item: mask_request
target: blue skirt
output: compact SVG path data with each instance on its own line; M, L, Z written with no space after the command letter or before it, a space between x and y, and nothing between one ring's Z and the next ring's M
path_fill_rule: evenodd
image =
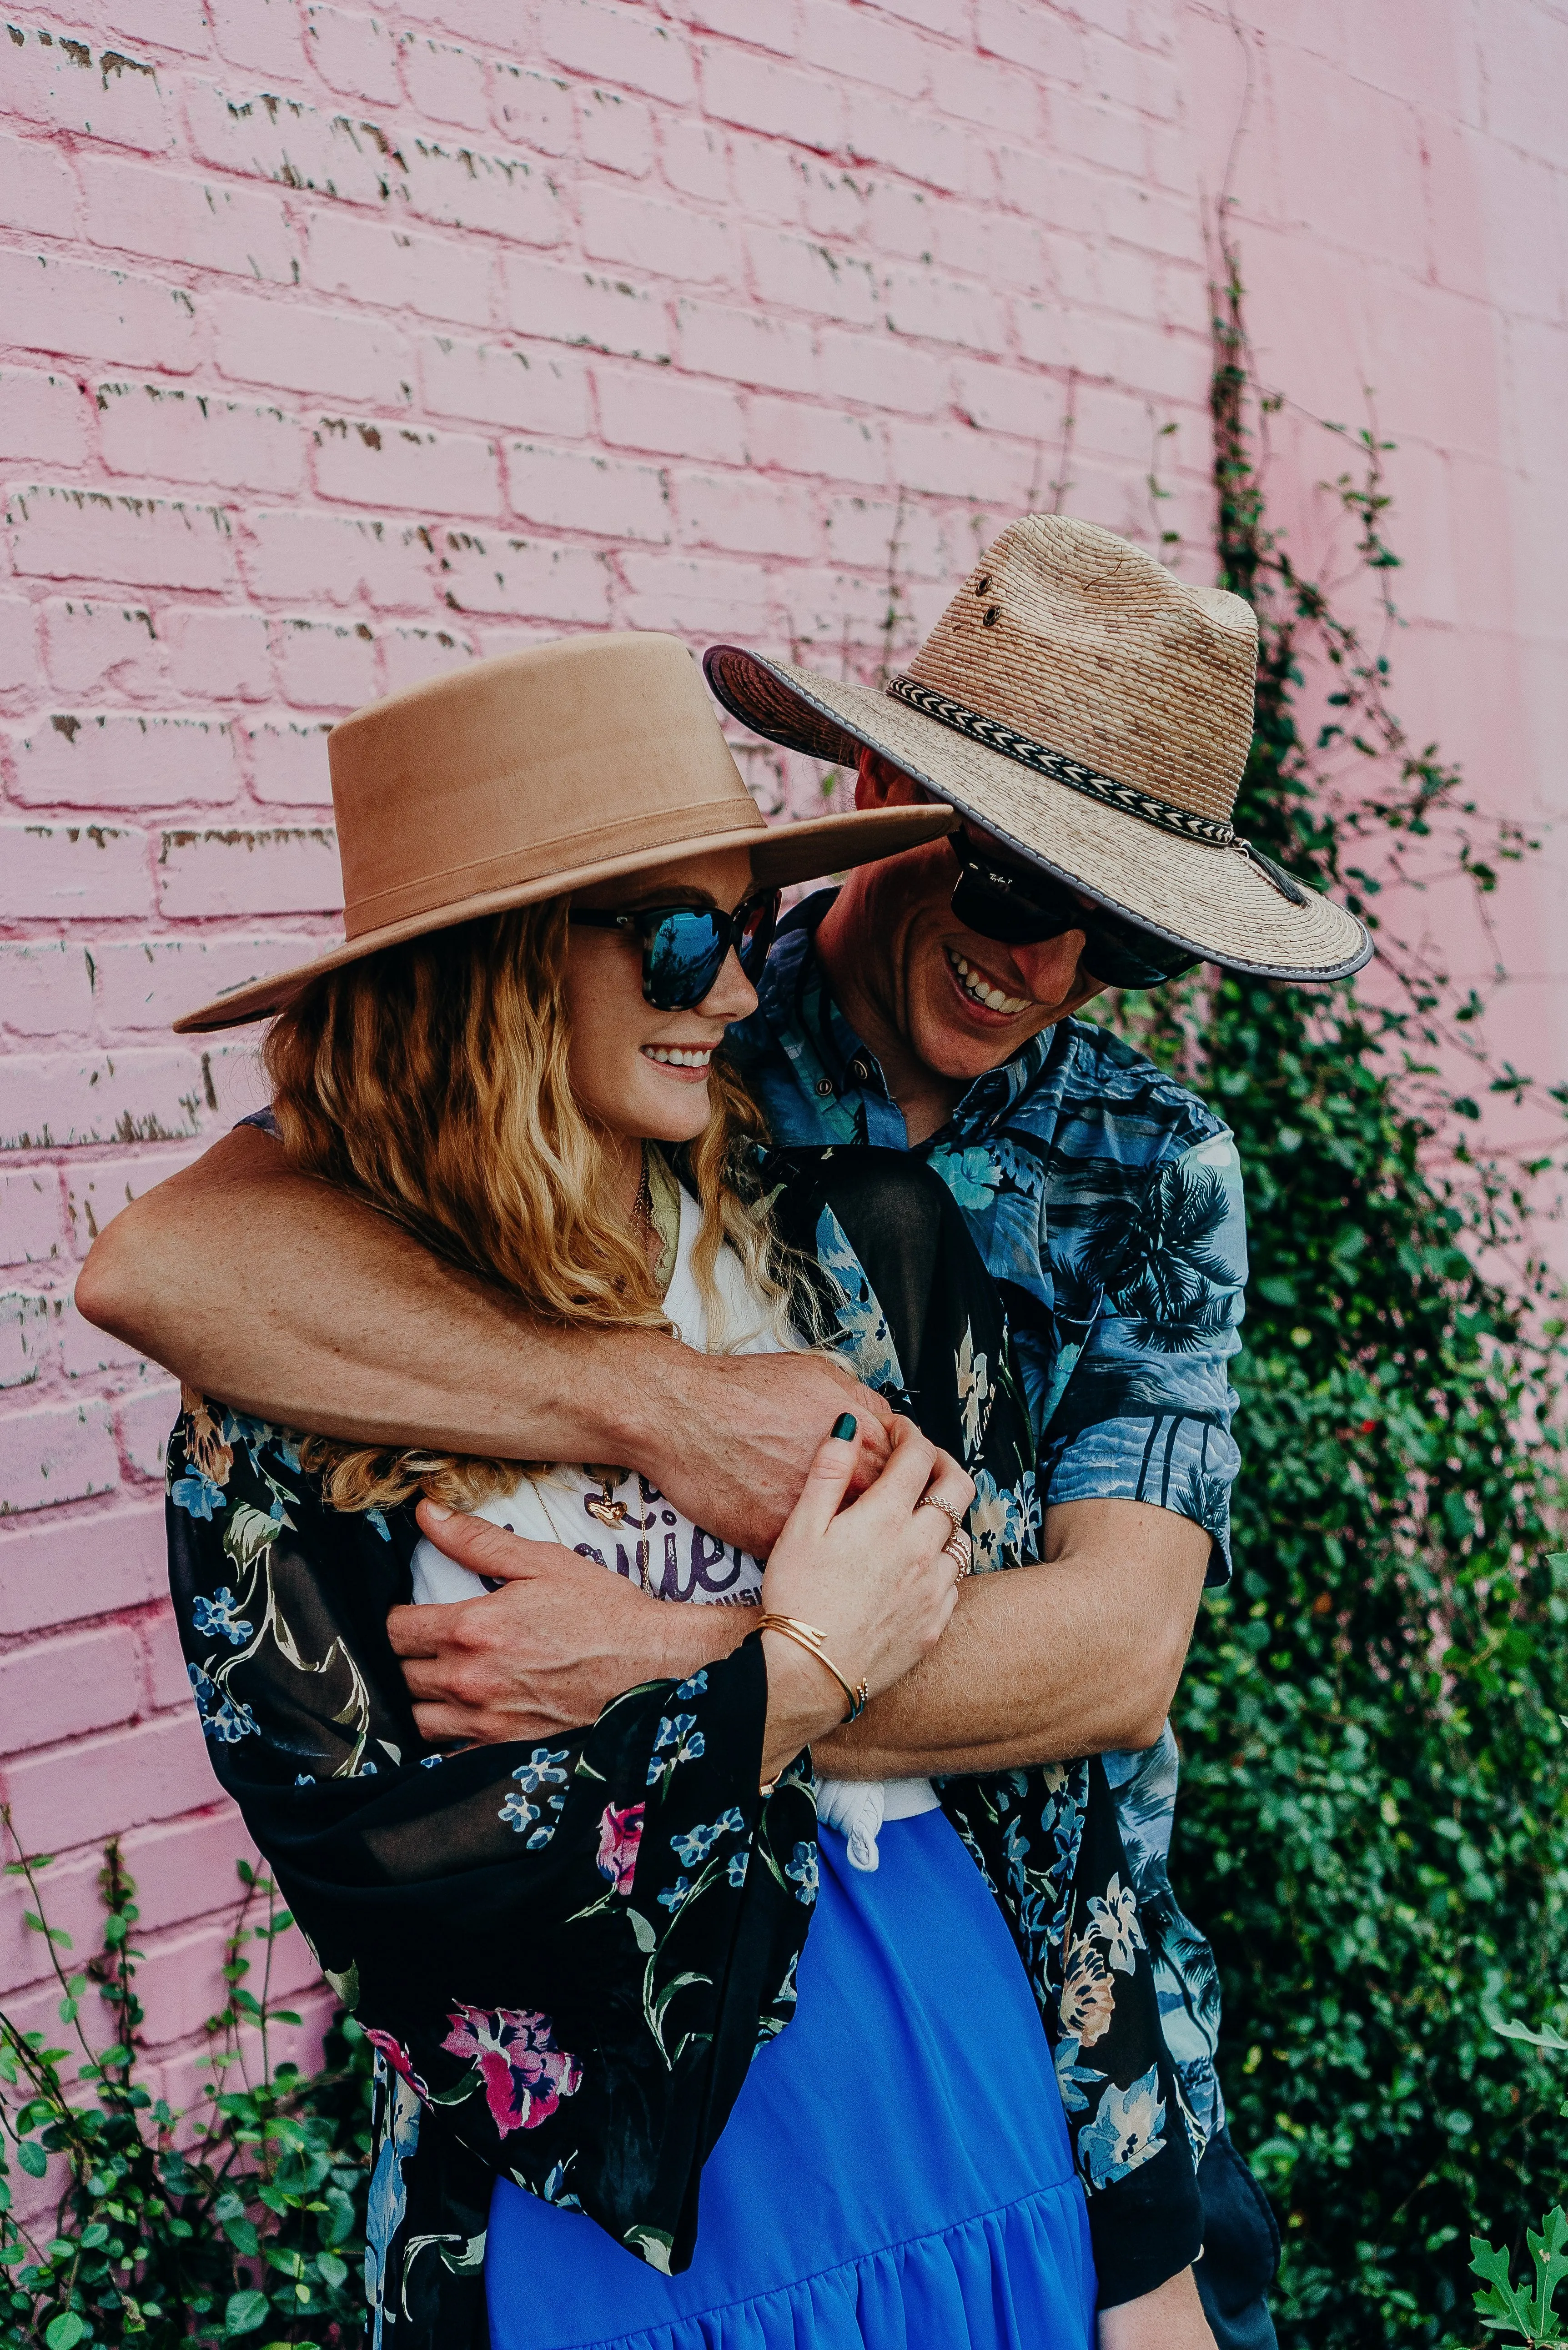
M800 1967L795 2020L759 2054L701 2181L696 2257L680 2276L659 2275L583 2216L552 2208L503 2179L493 2197L484 2270L493 2350L1089 2350L1095 2339L1096 2286L1083 2195L1073 2169L1059 2092L1037 2009L1001 1911L948 1820L938 1811L883 1825L877 1872L850 1869L841 1836L822 1829L820 1897Z

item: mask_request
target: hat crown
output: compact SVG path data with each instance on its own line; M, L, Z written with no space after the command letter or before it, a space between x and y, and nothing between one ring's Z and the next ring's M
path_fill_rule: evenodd
M1139 789L1194 815L1223 823L1231 816L1251 737L1257 650L1256 617L1245 600L1220 589L1190 586L1131 543L1095 525L1058 515L1036 515L1010 525L988 548L908 669L912 679L1121 784Z
M327 742L349 940L450 904L646 848L732 831L749 837L765 828L728 749L691 653L674 636L631 632L555 641L470 665L416 685L357 712L334 728Z

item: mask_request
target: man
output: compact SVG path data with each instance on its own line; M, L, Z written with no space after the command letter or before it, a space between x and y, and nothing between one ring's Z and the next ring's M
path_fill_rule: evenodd
M1239 1170L1231 1138L1208 1109L1104 1032L1070 1017L1106 985L1151 986L1205 960L1303 980L1354 970L1370 951L1358 923L1235 839L1228 819L1250 741L1256 626L1239 598L1187 587L1124 540L1058 517L1024 517L990 548L905 676L873 692L724 646L708 655L709 681L732 712L771 739L857 770L861 806L938 798L961 811L959 832L863 870L795 910L773 951L757 1012L732 1041L776 1139L917 1149L949 1182L1009 1301L1034 1429L1045 1565L973 1580L932 1655L816 1756L838 1777L946 1774L1105 1752L1156 1956L1166 2027L1201 2167L1207 2228L1199 2292L1220 2350L1266 2350L1275 2240L1263 2200L1226 2138L1213 2060L1219 2002L1210 1952L1177 1908L1166 1876L1177 1777L1167 1719L1203 1585L1228 1573L1228 1492L1238 1464L1226 1365L1237 1346L1246 1267ZM844 1395L831 1366L787 1357L704 1359L656 1335L567 1336L541 1327L345 1197L292 1175L254 1129L234 1135L109 1225L78 1285L82 1309L207 1391L267 1418L346 1436L535 1458L626 1461L722 1537L765 1553ZM498 1529L456 1520L443 1547L504 1587L452 1609L395 1611L389 1626L428 1738L537 1737L584 1721L634 1681L690 1671L744 1632L734 1610L664 1607L634 1589L564 1577ZM979 1492L970 1523L981 1564L1014 1497ZM862 1392L858 1409L875 1457L879 1406ZM207 1299L248 1300L243 1329Z

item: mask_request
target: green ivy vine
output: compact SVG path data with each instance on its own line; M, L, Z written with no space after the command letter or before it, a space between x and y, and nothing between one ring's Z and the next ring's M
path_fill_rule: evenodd
M1334 592L1300 574L1266 514L1263 444L1278 400L1260 392L1247 343L1237 256L1222 244L1212 390L1220 581L1253 603L1262 634L1257 723L1236 825L1283 864L1346 896L1377 932L1379 978L1313 990L1227 975L1158 999L1128 998L1112 1016L1215 1102L1234 1129L1247 1176L1252 1269L1243 1353L1235 1582L1203 1612L1176 1710L1184 1781L1173 1871L1179 1897L1213 1938L1226 2001L1220 2068L1232 2130L1277 2208L1286 2248L1274 2304L1283 2350L1356 2350L1475 2343L1469 2241L1475 2224L1520 2251L1526 2220L1558 2201L1566 2146L1548 2058L1505 2046L1487 2014L1533 2013L1568 1973L1568 1580L1553 1559L1564 1517L1560 1305L1532 1245L1532 1193L1547 1162L1514 1163L1479 1141L1480 1097L1554 1098L1487 1051L1483 1005L1399 938L1402 896L1437 870L1467 873L1483 910L1503 871L1532 846L1512 827L1487 823L1454 770L1408 739L1388 705L1394 611L1383 441L1367 427L1335 484L1381 623L1376 644L1337 612Z

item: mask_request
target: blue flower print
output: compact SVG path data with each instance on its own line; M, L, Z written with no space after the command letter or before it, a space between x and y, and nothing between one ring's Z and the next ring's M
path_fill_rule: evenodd
M1079 2064L1080 2042L1076 2037L1065 2037L1058 2043L1054 2057L1055 2074L1065 2112L1069 2115L1086 2110L1089 2102L1084 2089L1098 2085L1106 2076L1095 2069Z
M744 1849L732 1855L727 1865L728 1884L733 1888L739 1888L744 1884L748 1871L750 1856L749 1849Z
M1087 2169L1090 2189L1105 2188L1124 2178L1162 2151L1165 2103L1158 2094L1158 2067L1152 2067L1124 2090L1111 2083L1092 2122L1079 2137L1079 2161Z
M661 1888L657 1897L658 1901L673 1914L683 1905L691 1890L690 1881L683 1874L673 1886Z
M1016 1491L1001 1487L988 1470L981 1469L976 1475L976 1489L967 1522L975 1547L974 1565L976 1572L995 1570L1009 1564L1008 1553L1017 1548L1023 1536L1024 1520Z
M222 1586L210 1598L199 1595L192 1605L192 1623L196 1633L202 1637L221 1637L237 1648L252 1636L253 1627L249 1621L236 1618L234 1611L239 1603L228 1586Z
M421 1759L420 1768L428 1769L439 1766L446 1759L443 1753L436 1752Z
M313 1786L317 1783L315 1775L310 1773L298 1773L294 1783L297 1787Z
M516 1768L512 1774L525 1794L536 1794L542 1786L565 1783L568 1774L565 1765L569 1758L569 1749L552 1751L540 1747L534 1750L528 1762Z
M380 2118L377 2155L369 2191L366 2230L365 2278L367 2299L371 2315L370 2350L382 2350L389 2272L393 2243L408 2209L403 2164L417 2148L421 2101L413 2087L388 2066L382 2052L376 2051L377 2082L386 2100Z
M373 1527L383 1541L389 1543L391 1536L383 1513L379 1509L372 1508L362 1513L366 1522ZM296 1469L298 1465L296 1461L293 1464Z
M815 1904L818 1888L818 1852L815 1843L803 1840L796 1843L792 1858L785 1866L784 1874L794 1884L796 1899L809 1908Z
M705 1751L705 1737L695 1726L696 1716L687 1713L679 1713L672 1717L661 1717L656 1735L653 1756L648 1767L647 1784L654 1785L666 1769L671 1771L681 1762L701 1758Z
M510 1825L515 1833L522 1833L542 1817L541 1807L527 1801L524 1794L511 1791L506 1796L497 1816L502 1822Z
M678 1686L674 1693L676 1700L688 1701L706 1692L708 1682L707 1671L704 1668Z
M563 2209L578 2210L582 2209L580 2199L566 2189L566 2174L570 2162L576 2158L573 2155L555 2164L548 2173L539 2192L543 2200Z
M696 1866L705 1859L722 1835L727 1833L741 1833L744 1826L743 1815L732 1805L725 1814L710 1825L697 1826L687 1833L671 1835L670 1843L678 1859L687 1866Z
M987 1149L971 1145L957 1150L946 1145L929 1153L929 1163L946 1183L959 1206L968 1212L979 1212L992 1206L1002 1173Z
M234 1744L247 1735L260 1733L251 1709L226 1694L197 1664L188 1664L188 1675L196 1701L203 1732L211 1742Z
M896 1347L883 1308L845 1232L830 1207L822 1209L815 1237L818 1263L837 1295L836 1319L839 1336L837 1344L863 1382L875 1389L901 1388L906 1385Z
M172 1484L170 1496L175 1506L194 1518L211 1522L214 1510L227 1507L225 1496L219 1486L200 1470L192 1469Z

